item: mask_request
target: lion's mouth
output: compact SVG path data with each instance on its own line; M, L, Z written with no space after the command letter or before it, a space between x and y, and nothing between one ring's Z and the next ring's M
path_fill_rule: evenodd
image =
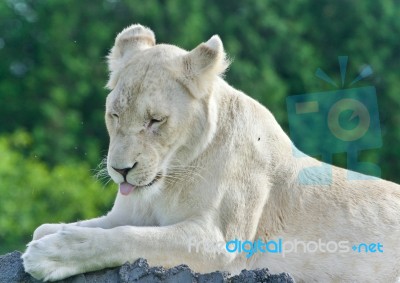
M119 190L122 195L129 195L133 190L138 189L149 187L153 185L157 182L162 178L162 174L160 171L153 180L149 183L145 185L140 186L136 186L131 184L127 182L120 183L119 186Z
M146 185L140 187L149 187L156 183L158 181L162 178L162 175L160 171L159 173L157 173L156 177L149 183Z

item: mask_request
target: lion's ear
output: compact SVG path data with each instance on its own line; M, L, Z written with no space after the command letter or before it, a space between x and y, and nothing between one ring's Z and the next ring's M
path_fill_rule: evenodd
M128 58L135 53L141 50L144 50L151 47L155 45L155 36L152 30L148 28L138 24L134 24L126 28L116 36L115 43L108 56L108 64L110 72L113 72L121 68L123 63L127 61L126 58Z
M214 35L206 42L199 45L194 49L180 58L180 62L173 68L178 76L178 80L186 86L194 97L199 98L206 96L210 91L216 76L222 75L229 65L229 64L224 51L222 42L218 35ZM175 70L178 66L179 70Z

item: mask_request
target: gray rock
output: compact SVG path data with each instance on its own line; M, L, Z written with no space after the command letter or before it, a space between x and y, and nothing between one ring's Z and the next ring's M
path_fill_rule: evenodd
M91 272L74 276L57 282L62 283L131 283L135 282L146 283L160 282L177 283L249 283L257 282L274 283L291 283L295 281L287 273L283 273L276 275L271 275L267 268L252 270L244 270L238 275L230 277L230 273L220 271L204 274L194 273L187 265L181 265L168 269L161 267L150 267L145 259L140 258L132 264L127 263L120 267ZM16 251L0 257L0 283L36 283L40 282L24 272L20 252Z
M17 282L25 283L26 282L39 282L33 279L29 274L25 273L22 263L21 254L20 252L14 251L14 252L1 256L0 257L0 283Z

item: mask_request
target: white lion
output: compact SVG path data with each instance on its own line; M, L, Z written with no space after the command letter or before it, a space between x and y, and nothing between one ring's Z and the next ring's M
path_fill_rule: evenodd
M105 118L110 139L107 167L110 176L120 186L114 206L106 216L70 224L44 224L35 231L33 238L22 258L25 270L38 279L57 280L76 274L116 266L144 257L153 265L173 266L184 263L199 273L221 270L237 273L244 269L267 267L272 273L287 272L300 282L395 282L400 275L400 186L384 180L347 180L347 170L333 167L331 185L323 185L320 181L328 178L324 174L311 171L301 177L312 185L299 183L298 175L302 169L320 165L319 161L307 156L299 158L293 155L294 146L268 110L250 97L228 85L220 76L228 66L220 38L216 35L189 52L172 45L156 44L153 31L140 25L132 25L119 33L109 56L110 79L107 85L111 92L107 98ZM255 242L253 249L262 241L256 253L232 252L239 240ZM228 247L217 245L213 249L201 243L224 243L236 239L236 243ZM273 251L270 247L280 241L285 245L286 253ZM241 247L248 250L250 242Z

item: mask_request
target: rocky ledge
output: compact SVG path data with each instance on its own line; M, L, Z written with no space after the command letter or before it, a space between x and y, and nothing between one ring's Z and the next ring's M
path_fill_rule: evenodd
M139 259L131 264L127 263L120 267L77 275L57 282L70 283L95 283L104 282L108 283L153 282L186 283L186 282L211 283L220 283L224 282L237 283L242 283L263 282L274 283L295 282L287 273L272 275L266 268L253 270L243 270L239 275L231 276L226 272L214 272L206 274L195 273L187 265L181 265L168 269L161 267L150 267L145 259ZM0 256L0 283L35 283L40 282L24 272L20 252L16 251L5 255Z

